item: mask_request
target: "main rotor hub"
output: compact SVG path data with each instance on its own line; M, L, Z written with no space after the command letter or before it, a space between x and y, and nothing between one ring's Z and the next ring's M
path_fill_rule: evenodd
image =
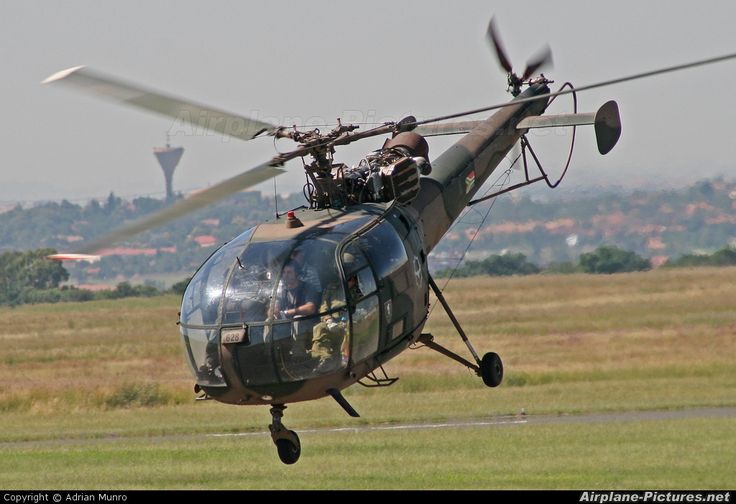
M540 74L537 78L524 81L513 72L509 72L507 78L508 85L507 90L510 93L515 97L519 95L522 91L522 86L529 86L537 84L549 84L554 83L554 81L545 77L544 74Z
M414 200L419 191L419 174L429 174L429 146L422 136L408 130L407 124L413 124L416 120L413 116L398 123L390 122L362 133L352 133L360 127L353 124L343 125L338 117L336 127L324 134L318 129L300 131L295 126L291 129L282 128L275 133L276 138L288 138L300 144L300 148L295 151L302 160L308 181L305 187L305 194L312 209L337 208L368 202L387 202L395 200L402 204L407 204ZM382 148L366 156L357 166L351 167L334 161L335 146L348 144L358 139L393 132L394 136L385 142ZM311 163L304 159L311 156Z

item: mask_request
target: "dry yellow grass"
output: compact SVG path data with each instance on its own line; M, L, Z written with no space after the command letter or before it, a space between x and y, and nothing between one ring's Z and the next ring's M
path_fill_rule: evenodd
M519 386L603 382L625 379L682 379L695 384L699 379L720 381L721 388L713 391L720 403L728 402L727 386L736 379L732 364L736 358L736 268L666 270L608 276L576 275L462 279L452 281L444 292L479 352L496 351L504 358L511 392L493 391L500 399L507 393L518 394ZM176 326L178 297L169 297L1 308L0 318L0 411L64 412L114 407L116 394L127 393L132 385L143 387L142 393L156 396L151 404L179 404L190 401L192 381L185 365ZM399 392L454 390L456 394L475 393L478 383L465 368L427 349L406 352L387 365L391 372L405 377L395 389ZM439 306L425 328L443 344L463 355L469 355ZM373 392L357 389L348 393L371 397Z
M0 310L0 391L0 410L9 408L2 403L11 399L26 398L35 404L52 401L59 398L67 399L73 408L92 404L128 383L153 383L175 388L190 387L190 379L184 364L176 325L178 300L174 295L161 298L118 300L50 305L25 306L13 309L5 308Z
M531 373L551 371L590 371L684 367L733 363L736 352L736 268L680 269L616 275L535 276L511 278L475 278L452 281L445 292L459 318L479 350L492 349L502 355L509 368ZM463 344L451 332L449 321L437 307L426 328L454 350L462 351ZM429 363L426 358L420 361L419 371Z

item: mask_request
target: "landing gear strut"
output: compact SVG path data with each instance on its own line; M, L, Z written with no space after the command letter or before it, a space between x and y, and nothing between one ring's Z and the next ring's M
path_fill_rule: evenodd
M418 340L428 347L462 364L476 372L482 378L484 383L490 387L496 387L502 382L503 376L503 365L500 357L494 352L486 353L481 359L470 342L433 278L429 275L429 284L438 299L448 315L455 328L466 345L476 362L475 364L442 346L435 342L432 334L421 334Z
M299 438L296 432L289 430L282 424L281 419L286 406L282 404L274 404L270 410L272 417L272 424L269 425L272 439L277 449L280 460L285 464L293 464L297 462L301 453L301 447Z

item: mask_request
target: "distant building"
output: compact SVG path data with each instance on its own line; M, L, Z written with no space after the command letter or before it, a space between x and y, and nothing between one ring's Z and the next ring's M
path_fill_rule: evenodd
M200 235L193 238L194 241L201 247L208 247L216 245L218 241L216 237L211 235Z

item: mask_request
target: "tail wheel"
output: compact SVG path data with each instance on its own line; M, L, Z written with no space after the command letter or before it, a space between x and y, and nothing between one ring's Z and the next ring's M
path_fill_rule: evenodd
M484 355L480 364L480 370L483 381L488 387L496 387L501 384L503 377L503 365L500 356L492 351Z

